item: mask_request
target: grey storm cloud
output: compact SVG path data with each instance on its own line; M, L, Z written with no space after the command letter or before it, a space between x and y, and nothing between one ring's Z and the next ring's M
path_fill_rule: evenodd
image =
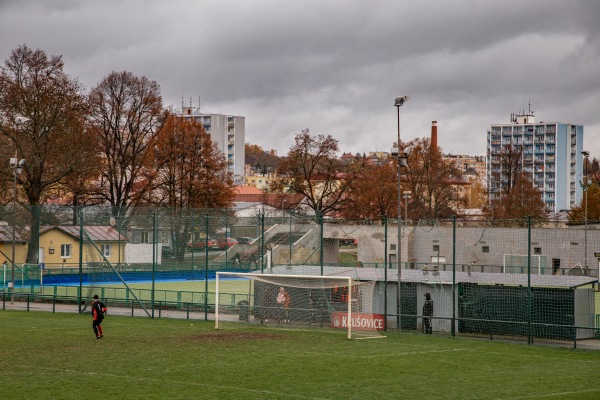
M595 157L599 155L600 99L600 1L533 0L529 1L345 1L228 0L218 1L179 0L33 1L0 1L0 56L4 61L20 43L52 55L63 55L66 71L89 89L112 71L126 70L159 82L165 104L179 109L182 103L201 104L202 111L246 116L246 141L285 153L293 143L295 134L308 127L314 134L330 134L339 140L342 152L388 151L396 136L396 110L392 104L398 95L412 96L401 111L401 132L403 140L429 135L431 120L438 120L439 143L447 153L485 154L486 132L491 123L508 122L510 114L532 106L539 120L579 123L585 125L585 145Z

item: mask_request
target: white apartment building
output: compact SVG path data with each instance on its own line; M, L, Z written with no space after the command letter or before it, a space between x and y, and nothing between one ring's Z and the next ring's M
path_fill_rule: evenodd
M580 183L583 177L583 126L569 123L536 121L532 110L511 115L511 122L507 124L493 124L487 132L487 185L491 200L498 196L502 187L507 181L499 156L503 149L512 146L514 150L521 151L522 172L530 174L531 180L536 188L542 192L543 200L550 211L557 212L570 209L580 203L582 198L582 189Z
M200 113L198 108L183 106L180 116L184 118L192 118L201 123L206 131L225 156L228 164L228 170L233 173L235 181L241 182L244 176L245 158L245 117L217 114L208 114Z

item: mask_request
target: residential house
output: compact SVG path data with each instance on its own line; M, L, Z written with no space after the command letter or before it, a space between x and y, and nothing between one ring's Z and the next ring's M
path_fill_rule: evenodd
M47 268L62 266L75 266L79 264L80 254L80 226L48 226L41 229L39 246L40 262L44 262ZM82 259L82 263L103 262L109 262L114 265L122 264L125 259L125 248L128 238L111 226L84 226L85 236Z
M12 246L13 242L12 227L6 226L0 226L0 262L3 266L5 264L10 267L12 264ZM20 264L24 263L27 255L27 240L23 239L17 229L15 232L15 263Z

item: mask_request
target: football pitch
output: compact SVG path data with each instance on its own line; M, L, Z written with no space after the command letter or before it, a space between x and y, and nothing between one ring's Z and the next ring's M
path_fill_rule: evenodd
M214 321L137 318L110 315L110 310L103 324L105 337L99 340L94 339L90 315L41 312L0 311L0 397L5 399L306 399L600 399L600 352L505 343L445 336L389 333L386 338L371 340L347 340L344 334L253 328L214 331Z

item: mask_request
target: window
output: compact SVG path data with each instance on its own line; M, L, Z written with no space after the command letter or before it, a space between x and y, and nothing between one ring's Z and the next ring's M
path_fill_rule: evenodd
M72 245L70 244L62 244L61 247L61 257L64 258L70 258L72 254Z
M430 258L430 262L436 264L442 264L446 263L445 256L431 256Z
M111 255L111 248L110 244L102 244L101 247L101 253L106 257L110 257Z
M489 246L482 246L482 253L489 253Z
M440 247L439 244L434 244L433 246L433 250L434 252L438 252L440 251Z
M140 238L140 243L150 243L149 238L149 232L144 232L144 231L140 233L141 237Z
M537 255L541 255L542 253L542 248L540 247L534 247L534 254Z

